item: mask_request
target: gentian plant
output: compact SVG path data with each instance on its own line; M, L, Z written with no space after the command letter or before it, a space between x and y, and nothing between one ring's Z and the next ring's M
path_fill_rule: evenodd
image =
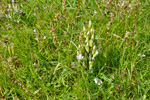
M95 59L95 58L98 54L100 50L101 49L97 49L95 44L94 42L95 38L94 29L92 28L92 24L90 20L88 26L87 30L83 25L84 38L82 39L86 42L81 43L78 45L77 56L76 56L78 60L78 61L82 67L87 68L91 71L92 71L93 63Z

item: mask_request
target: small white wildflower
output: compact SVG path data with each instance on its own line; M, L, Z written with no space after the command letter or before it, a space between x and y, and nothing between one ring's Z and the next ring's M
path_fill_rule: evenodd
M142 54L140 53L137 55L141 57L146 57L146 55L144 54L140 55Z
M23 7L22 3L20 6Z
M33 65L36 65L35 61Z
M36 29L34 29L34 32L36 32Z
M141 56L141 53L139 53L138 56Z
M77 59L81 60L82 59L83 59L82 53L81 55L80 53L77 57L76 55Z
M131 7L131 4L129 4L129 7Z
M94 10L94 14L98 13L96 12L98 11Z
M125 4L123 2L121 6L124 6Z
M46 39L46 36L44 36L43 39Z
M145 57L147 55L143 54L142 53L142 57Z
M103 83L102 80L101 80L97 78L94 79L95 84L101 85Z
M38 38L36 38L34 39L38 41Z
M36 16L36 13L34 11L34 16Z
M97 54L99 53L97 49L95 52L95 55L99 55Z
M20 19L18 19L17 22L18 24L20 21Z
M98 49L94 52L96 53L92 56L95 57L98 55L98 54L100 50L101 49Z

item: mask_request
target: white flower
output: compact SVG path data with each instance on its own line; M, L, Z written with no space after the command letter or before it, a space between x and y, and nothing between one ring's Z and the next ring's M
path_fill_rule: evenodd
M98 13L96 12L98 11L94 10L94 14Z
M80 53L77 57L76 55L77 59L81 60L82 59L83 59L82 53L81 55Z
M129 7L131 7L131 4L129 4Z
M36 65L35 61L33 65Z
M99 55L97 54L99 53L97 49L95 52L95 55Z
M38 41L38 38L36 38L34 39Z
M138 56L141 56L141 53L139 53Z
M22 3L20 6L23 7Z
M34 16L36 16L36 13L34 11Z
M46 39L46 36L44 36L43 39Z
M34 29L34 32L36 32L36 29Z
M147 55L143 54L142 57L145 57Z
M18 24L20 21L20 19L18 19L17 22Z
M146 57L146 55L144 54L140 55L142 54L140 53L137 55L141 57Z
M103 83L102 80L101 80L97 78L94 79L95 84L101 85Z

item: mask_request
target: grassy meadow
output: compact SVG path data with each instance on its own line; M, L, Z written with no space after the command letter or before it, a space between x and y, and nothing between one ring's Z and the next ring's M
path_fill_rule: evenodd
M3 100L149 100L150 98L150 0L0 0L0 99ZM91 20L91 26L94 30L94 43L97 49L99 49L98 55L94 59L92 65L92 72L89 71L88 64L85 69L84 67L77 57L77 52L79 49L79 44L84 44L85 40L84 35L84 26L87 30ZM100 84L96 83L95 78L101 82ZM83 55L83 60L86 55Z

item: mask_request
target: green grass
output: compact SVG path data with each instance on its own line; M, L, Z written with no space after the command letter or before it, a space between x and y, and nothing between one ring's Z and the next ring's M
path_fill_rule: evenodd
M109 3L105 0L100 1L98 0L28 0L19 0L15 3L11 3L11 1L1 0L0 3L0 73L0 98L3 100L8 100L12 99L17 100L32 100L37 99L46 100L73 100L71 99L80 100L84 99L87 100L111 100L115 99L124 100L128 99L141 100L150 100L150 35L149 31L150 21L150 0L120 0L112 1ZM87 26L90 19L92 22L92 27L94 28L97 42L97 48L101 49L93 64L93 73L89 73L89 71L84 69L80 66L73 66L72 62L79 63L76 57L77 53L77 48L80 43L79 38L83 32L83 25ZM95 84L94 78L99 78L104 82L100 85ZM139 53L147 55L144 57L137 56ZM130 34L125 38L127 30ZM8 13L8 9L13 10ZM10 3L11 8L7 7ZM13 5L18 7L14 9ZM95 15L94 10L98 12Z

